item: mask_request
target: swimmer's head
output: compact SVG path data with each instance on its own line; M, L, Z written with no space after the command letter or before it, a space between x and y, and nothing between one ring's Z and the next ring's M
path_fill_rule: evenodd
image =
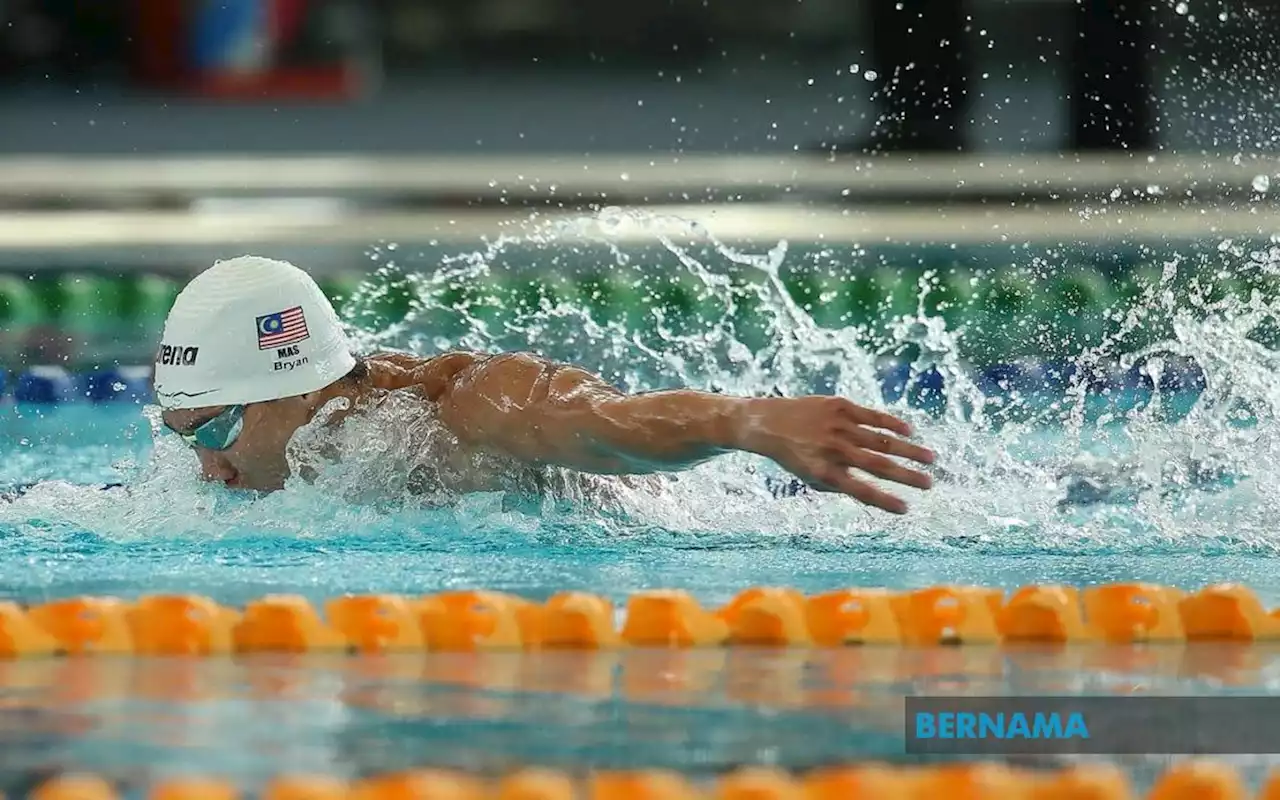
M366 368L355 358L332 305L309 275L287 262L252 256L220 261L193 279L179 294L167 318L155 365L155 394L166 426L182 435L199 455L203 477L237 488L271 490L280 488L289 473L284 448L296 429L307 423L322 404L343 390L341 382L362 379Z

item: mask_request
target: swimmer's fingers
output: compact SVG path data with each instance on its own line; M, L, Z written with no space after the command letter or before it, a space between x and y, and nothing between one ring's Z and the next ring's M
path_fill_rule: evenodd
M834 465L824 471L815 487L822 491L839 492L850 496L865 504L896 514L904 514L909 510L905 501L866 482L855 478L845 469Z
M887 413L864 407L843 399L840 403L840 408L845 418L853 423L889 431L896 433L902 436L912 436L912 428L906 421Z
M851 425L844 428L843 432L859 447L877 452L909 459L924 464L932 464L936 457L932 450L892 436L877 432L861 426Z
M880 454L845 443L839 450L840 460L853 467L886 480L921 489L931 489L933 480L930 475L907 467Z

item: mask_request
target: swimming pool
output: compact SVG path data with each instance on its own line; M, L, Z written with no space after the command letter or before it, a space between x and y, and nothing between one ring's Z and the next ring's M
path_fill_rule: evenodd
M345 593L425 594L478 587L543 600L561 589L596 593L622 606L632 594L658 588L689 589L705 607L719 607L750 586L789 586L810 594L852 586L910 589L942 584L995 587L1145 581L1193 590L1219 582L1244 583L1269 607L1280 605L1280 579L1275 570L1275 435L1269 351L1249 344L1269 309L1226 299L1197 315L1172 313L1160 360L1110 367L1106 379L1070 378L1026 363L973 372L955 356L955 333L929 314L888 329L902 347L872 352L840 326L823 326L770 290L751 305L765 347L739 347L731 325L677 331L658 322L641 338L572 309L573 298L498 310L499 331L477 325L447 334L452 343L518 342L590 364L633 386L674 380L748 391L836 390L862 402L889 402L912 419L941 457L936 490L912 498L913 514L895 519L829 496L774 496L765 481L769 465L727 456L649 490L625 493L607 516L586 503L533 503L480 494L439 509L382 497L354 503L337 489L368 476L369 463L342 466L320 483L253 500L198 484L194 458L169 437L155 437L143 407L133 402L7 403L0 411L0 485L32 487L0 507L0 598L34 604L68 596L192 592L235 607L272 593L298 593L317 605ZM508 653L225 659L81 659L1 662L0 776L11 793L55 769L90 769L128 783L173 773L218 773L250 787L279 772L306 771L347 776L427 764L493 771L528 762L559 767L669 767L704 776L747 762L798 768L867 758L902 759L901 696L959 684L975 692L1077 693L1129 687L1177 693L1275 692L1270 647L1196 643L1055 649L1005 647ZM363 344L430 348L440 344L443 307L424 302L397 324L364 332ZM1106 347L1083 347L1068 363L1082 373L1105 361ZM702 285L714 305L732 289L714 279ZM1135 774L1148 779L1161 760L1136 759ZM945 379L947 404L938 403L933 375ZM123 480L127 490L93 487Z

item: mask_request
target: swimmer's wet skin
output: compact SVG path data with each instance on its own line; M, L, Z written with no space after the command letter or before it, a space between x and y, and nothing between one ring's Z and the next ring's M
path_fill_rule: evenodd
M412 392L436 405L439 419L459 441L459 464L479 453L501 453L534 466L558 466L589 473L620 475L680 470L730 451L746 451L770 458L809 485L824 491L840 492L892 513L906 513L905 501L850 473L851 469L906 486L930 489L931 477L890 457L931 464L935 454L906 440L912 432L906 421L830 396L746 398L689 390L626 394L587 371L525 353L487 354L456 352L428 358L393 352L356 359L331 304L308 274L289 263L245 255L217 263L193 279L178 296L167 318L155 368L155 390L166 427L182 435L198 454L204 478L232 487L267 491L281 488L289 472L284 449L291 436L333 398L349 398L352 414L394 392ZM496 484L498 476L472 473L459 489L470 491Z

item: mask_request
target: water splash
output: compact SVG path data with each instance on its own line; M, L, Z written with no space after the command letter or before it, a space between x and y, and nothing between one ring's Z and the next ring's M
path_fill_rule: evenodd
M1137 290L1095 310L1059 302L1056 315L1010 314L1000 296L1047 297L1072 275L1065 253L1029 257L1018 271L924 264L913 270L890 267L856 249L792 248L784 241L757 254L727 245L686 221L609 208L596 216L545 227L530 236L495 239L476 252L449 256L429 268L409 267L402 250L382 253L383 263L341 310L361 350L395 347L427 355L456 347L486 351L527 349L585 366L629 390L686 386L745 395L835 393L906 416L940 456L932 493L905 490L914 512L903 519L872 512L844 497L776 491L788 478L766 460L740 454L714 460L686 473L635 480L509 470L511 485L459 498L451 489L471 465L449 462L449 437L424 406L400 397L334 429L324 424L329 410L296 436L289 451L296 475L286 491L250 501L198 483L193 457L169 437L157 436L151 459L129 472L129 498L51 483L0 509L0 524L91 530L112 537L223 536L231 529L294 538L390 529L571 537L578 541L669 532L709 542L791 536L839 547L1116 549L1167 547L1272 549L1277 541L1267 510L1280 491L1267 466L1276 463L1276 301L1265 292L1280 272L1280 247L1251 250L1236 242L1198 258L1172 258L1143 273ZM1002 353L993 346L1012 341L1031 354L1053 347L1050 369L1028 363L1000 371L977 369ZM876 275L877 296L834 302L857 270ZM1224 286L1255 285L1247 297Z
M1258 290L1243 298L1222 288L1247 276L1263 286L1277 274L1275 249L1245 255L1230 269L1173 258L1139 281L1140 291L1095 311L1107 326L1066 337L1070 353L1055 370L1015 369L1003 379L975 374L971 339L1048 339L1053 320L1016 318L954 298L940 304L937 295L964 283L1001 284L1034 296L1068 274L1069 266L1038 258L1010 284L1010 272L919 271L912 314L892 307L892 296L855 324L819 324L822 300L803 307L788 289L783 273L805 272L823 287L835 287L855 265L833 250L795 254L784 241L758 255L728 246L693 224L616 209L606 211L523 239L498 239L477 253L446 259L429 271L411 272L391 263L350 306L353 336L367 348L390 346L427 354L457 347L482 350L528 349L587 366L628 389L682 386L749 395L832 392L866 404L883 406L882 377L889 362L901 372L901 393L888 405L913 421L941 457L935 491L914 497L915 514L899 520L868 512L843 498L815 495L777 499L762 480L772 466L748 457L724 458L662 484L661 492L622 495L633 516L674 530L763 531L841 538L866 535L932 542L1023 534L1068 547L1087 539L1144 541L1219 540L1229 520L1266 516L1243 508L1276 491L1256 465L1273 462L1276 355L1265 340L1278 308ZM374 331L357 322L373 315L378 291L397 279L410 288L411 302L403 317ZM610 318L590 292L599 275L632 291ZM1231 523L1231 537L1268 544L1275 538L1262 518L1255 529ZM513 273L530 277L526 298L494 286L494 276ZM661 248L626 247L638 231L648 231ZM670 310L673 293L688 306L681 317ZM725 495L746 500L726 512ZM968 314L939 313L949 302Z

